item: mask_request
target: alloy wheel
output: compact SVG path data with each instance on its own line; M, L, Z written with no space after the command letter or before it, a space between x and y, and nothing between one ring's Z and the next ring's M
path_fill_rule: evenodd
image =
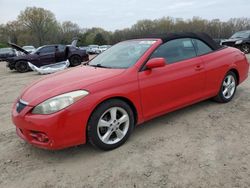
M101 118L100 118L97 126L97 130L98 136L101 141L106 144L115 144L121 141L127 133L128 131L130 122L128 113L122 108L118 107L111 107L102 114Z
M231 75L230 74L226 76L223 82L223 87L222 92L223 96L227 99L230 99L234 94L236 87L236 83L235 78Z
M241 48L242 52L244 52L246 54L250 53L250 46L248 45L243 45Z

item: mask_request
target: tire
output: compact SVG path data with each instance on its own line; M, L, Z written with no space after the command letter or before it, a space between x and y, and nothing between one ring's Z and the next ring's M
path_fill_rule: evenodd
M73 55L69 58L70 66L74 67L75 66L81 65L81 63L82 61L80 56L78 55Z
M250 45L248 44L243 44L240 46L240 50L246 54L250 53Z
M28 72L30 69L27 62L25 61L17 61L15 64L15 68L18 72L23 73Z
M222 83L221 86L220 90L216 97L215 96L214 100L220 103L226 103L230 101L231 101L235 94L237 87L237 83L238 81L236 76L234 72L230 71L229 71L224 78Z
M96 147L102 150L111 150L116 148L124 144L129 137L133 130L134 126L134 116L133 112L130 107L126 102L116 99L112 99L114 100L109 100L104 102L95 109L90 118L88 123L87 132L89 142Z

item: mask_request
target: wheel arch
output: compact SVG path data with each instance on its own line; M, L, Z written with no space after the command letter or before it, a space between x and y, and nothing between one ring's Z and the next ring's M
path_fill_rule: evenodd
M239 73L237 69L236 68L232 68L227 72L231 72L230 71L234 73L236 76L237 81L237 85L239 85L240 79Z
M20 61L24 61L28 62L30 60L26 59L18 59L14 61L16 63Z
M128 98L123 96L111 96L113 97L109 97L102 100L94 107L90 114L89 118L88 119L88 123L92 113L102 104L106 101L111 100L118 99L122 101L123 101L129 105L132 111L133 112L135 125L137 124L138 120L138 111L136 107L132 101Z
M73 53L71 54L70 52L69 56L69 60L72 56L76 56L81 57L78 53Z

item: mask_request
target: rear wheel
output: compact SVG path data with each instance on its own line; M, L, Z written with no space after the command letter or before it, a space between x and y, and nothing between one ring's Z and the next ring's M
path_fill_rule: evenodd
M109 150L114 149L122 145L129 137L133 129L134 125L134 118L133 113L129 105L121 100L116 99L112 100L106 101L99 106L92 114L88 124L88 138L91 144L103 150Z
M15 69L19 72L21 73L28 72L30 70L27 62L25 61L17 61L15 65Z
M246 54L250 53L250 45L248 44L244 44L240 46L240 50Z
M224 103L231 101L231 100L234 96L237 88L237 78L234 72L230 71L229 71L225 77L223 81L219 92L218 95L214 98L217 102Z
M80 65L82 61L81 62L81 57L78 55L73 55L69 58L70 66L75 67L73 66L77 66Z

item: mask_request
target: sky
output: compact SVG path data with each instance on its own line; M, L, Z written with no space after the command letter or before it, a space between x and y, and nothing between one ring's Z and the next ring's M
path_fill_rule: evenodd
M21 11L28 7L41 7L51 11L55 14L57 20L61 22L68 20L78 24L81 28L101 27L107 30L113 31L117 29L121 29L132 26L134 24L139 20L144 19L155 19L167 16L188 19L196 16L210 20L218 18L225 21L233 17L246 17L250 18L250 0L193 0L0 0L0 24L4 24L10 21L15 20Z

